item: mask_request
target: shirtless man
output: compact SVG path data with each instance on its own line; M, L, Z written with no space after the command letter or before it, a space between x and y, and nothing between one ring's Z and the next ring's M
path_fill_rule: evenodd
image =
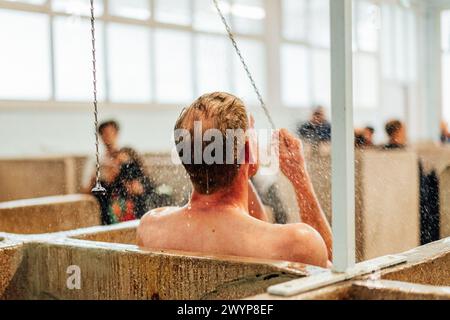
M211 254L240 256L299 262L324 267L328 267L332 257L332 237L330 227L320 207L307 172L301 148L301 142L286 130L279 130L280 142L279 158L281 169L294 186L303 224L275 225L253 216L249 211L249 179L258 171L258 164L248 160L255 152L254 141L245 140L245 162L241 164L199 164L183 163L191 179L194 189L189 204L181 208L162 208L151 211L142 218L137 233L138 245L147 249L184 251ZM223 134L228 129L242 129L247 131L250 126L244 103L230 94L218 92L202 96L183 112L176 124L175 129L186 129L193 135L195 121L202 121L203 132L211 128L219 129ZM194 142L190 143L194 151Z

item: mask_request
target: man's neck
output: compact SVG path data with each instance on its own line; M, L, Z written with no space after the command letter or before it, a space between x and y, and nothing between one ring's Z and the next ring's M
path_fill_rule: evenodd
M210 209L215 211L223 209L235 208L238 210L243 210L248 211L248 177L236 177L236 178L232 185L226 189L220 190L210 195L198 193L194 190L190 200L189 207L194 211L198 209L202 211L207 211Z

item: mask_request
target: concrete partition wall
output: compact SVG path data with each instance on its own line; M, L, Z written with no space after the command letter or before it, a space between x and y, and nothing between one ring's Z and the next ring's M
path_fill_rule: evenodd
M433 170L435 170L438 175L450 165L450 146L431 143L426 143L424 144L419 144L414 146L413 148L418 155L424 167L425 172L427 173Z
M356 216L356 242L357 260L361 261L392 253L396 253L410 249L420 244L419 193L419 183L418 160L415 153L406 151L388 151L366 150L357 152L355 156L355 182L356 192L355 196ZM307 153L308 169L320 202L327 216L331 220L331 165L329 153L324 152Z
M20 200L0 203L0 232L14 233L19 234L39 234L63 231L98 225L101 225L100 210L96 199L91 196L85 195L69 195L67 196L58 196L25 200Z
M241 258L196 255L171 252L162 253L141 251L134 246L127 245L92 243L88 241L64 239L52 242L32 243L27 244L27 254L18 273L5 292L4 298L9 299L173 299L210 299L221 298L225 299L240 298L259 293L263 293L269 285L308 275L305 265L273 262ZM67 269L71 266L78 266L81 275L80 290L71 290L67 286Z
M301 300L422 300L450 300L450 237L433 243L400 253L403 262L386 268L386 261L394 256L387 256L364 262L363 264L372 266L380 269L375 273L358 275L342 281L341 274L318 274L306 279L298 279L283 285L288 285L295 288L301 288L303 282L305 289L294 295L279 295L267 293L247 298L253 300L269 300L278 299ZM311 290L309 285L322 278L328 279L330 284ZM330 281L334 277L341 277L337 282Z
M86 157L78 156L68 156L64 157L55 157L16 159L0 159L0 202L57 195L72 194L79 192L81 187L81 179Z
M1 300L5 292L12 282L19 269L24 255L23 246L21 243L2 238L0 236L0 300Z
M415 153L402 151L367 151L358 153L357 160L357 200L357 210L357 231L360 235L357 244L357 248L363 259L369 259L388 254L397 253L411 249L420 245L420 199L418 159Z
M113 225L107 226L99 226L80 229L65 233L67 236L73 239L87 240L90 241L112 243L135 245L137 244L137 228L140 222L139 220L124 222Z
M440 238L450 237L450 161L450 146L430 143L425 144L417 145L414 148L418 154L424 168L425 174L435 171L439 179L440 201Z
M70 155L57 157L42 157L18 159L0 159L0 202L41 197L58 195L75 194L80 192L87 172L94 172L95 167L86 169L86 165L93 165L87 161L87 156L71 156ZM159 186L164 184L172 189L173 197L173 204L185 204L191 192L191 185L188 177L184 169L181 165L174 165L169 154L163 153L150 153L143 156L148 173L151 179Z
M418 284L436 286L443 286L447 287L447 292L450 296L450 237L436 242L431 243L421 247L415 248L402 254L407 258L407 264L397 266L381 271L381 279L384 279L398 281L403 281Z
M439 176L440 203L440 237L443 238L450 237L450 164Z

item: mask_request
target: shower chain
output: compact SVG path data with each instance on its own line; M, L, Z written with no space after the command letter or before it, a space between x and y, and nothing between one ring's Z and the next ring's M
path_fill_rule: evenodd
M92 51L92 61L93 87L93 95L94 99L93 103L94 107L94 115L95 137L96 159L96 181L94 189L91 191L96 192L105 192L106 190L101 186L100 179L100 160L99 143L98 120L98 112L97 89L97 80L96 57L96 49L95 26L94 0L90 0L91 24L91 29Z
M250 71L238 46L233 33L230 26L227 21L223 13L217 0L213 0L216 9L227 32L228 36L231 41L236 53L237 54L246 73L256 94L259 101L260 105L264 111L267 118L271 126L275 131L276 127L267 107L258 88L254 79Z

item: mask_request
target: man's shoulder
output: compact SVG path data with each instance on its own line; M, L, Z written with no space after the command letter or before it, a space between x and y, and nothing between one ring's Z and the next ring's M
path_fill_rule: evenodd
M293 223L289 224L281 225L280 226L283 230L282 234L285 238L294 239L294 240L299 237L292 237L292 235L299 236L299 235L305 237L313 237L320 234L317 231L309 225L304 223Z
M146 213L141 219L141 224L145 223L152 222L159 220L174 214L180 210L180 208L178 207L163 207L159 208L153 209Z
M327 254L325 242L319 233L315 229L308 225L303 223L297 223L295 224L290 224L282 226L283 230L280 232L278 244L282 247L278 248L289 255L291 260L316 265L325 265L327 258Z
M148 242L152 241L152 237L155 232L156 231L161 229L162 224L167 224L167 219L181 208L173 207L164 207L151 210L144 215L140 220L140 223L137 229L137 242L139 246L145 247Z

